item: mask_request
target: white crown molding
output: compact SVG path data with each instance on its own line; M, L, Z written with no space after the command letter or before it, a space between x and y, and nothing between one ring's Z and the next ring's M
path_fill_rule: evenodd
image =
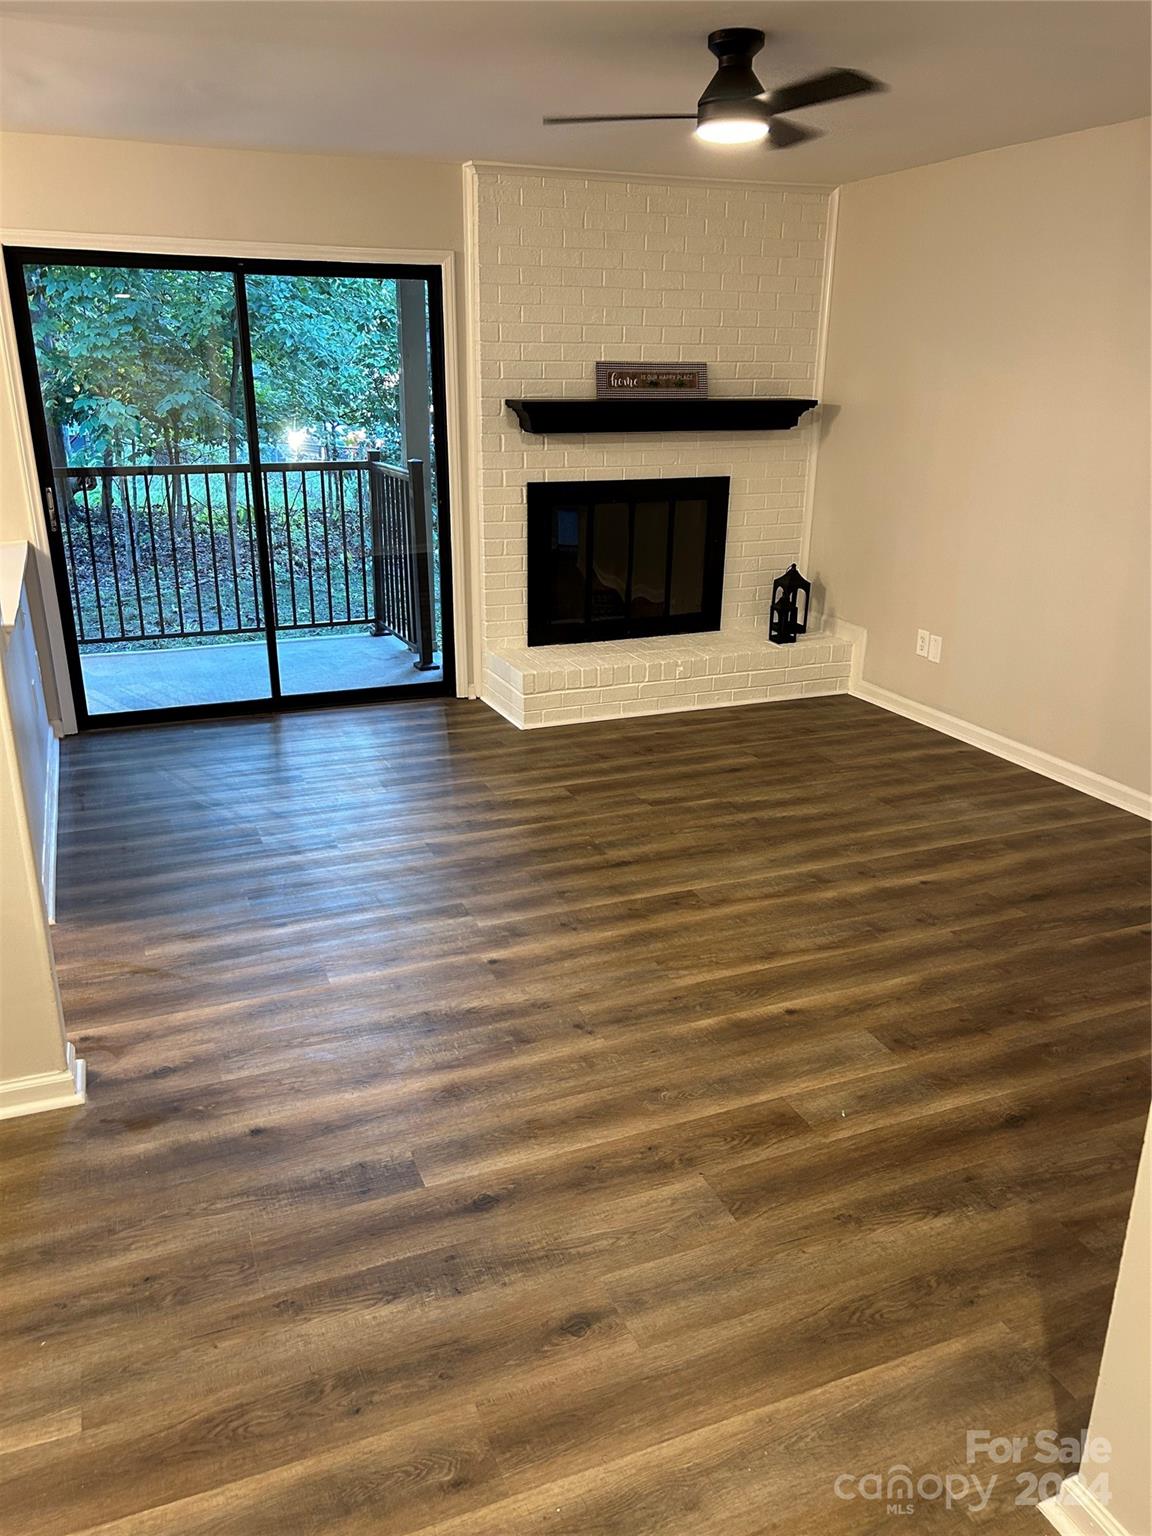
M769 192L815 193L829 196L837 188L832 184L776 182L747 178L695 176L656 172L605 170L588 167L580 168L485 160L465 161L465 169L475 173L512 174L615 181L634 184L677 185L701 186L711 188L733 187L743 190L754 189Z
M74 1045L67 1043L66 1067L61 1071L32 1075L0 1083L0 1120L49 1111L77 1107L86 1102L86 1065L84 1059L76 1057Z
M1116 1520L1109 1508L1098 1499L1077 1473L1065 1480L1059 1494L1041 1503L1037 1510L1061 1536L1138 1536Z
M312 242L277 242L195 238L186 236L153 236L136 233L79 232L58 229L42 230L0 225L0 241L5 245L34 248L198 257L218 257L234 260L296 260L409 265L436 265L449 270L455 253L445 249L346 246L328 245ZM445 298L450 291L445 282Z
M849 691L855 696L1108 803L1152 821L1152 796L1028 745L863 680L856 672L856 658L854 653L852 678ZM838 631L849 637L849 632L858 627L838 624Z

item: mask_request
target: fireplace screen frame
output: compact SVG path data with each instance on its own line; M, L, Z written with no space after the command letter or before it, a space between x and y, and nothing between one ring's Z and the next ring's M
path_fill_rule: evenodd
M527 572L528 646L541 646L715 631L720 629L730 487L729 476L530 482L527 487ZM591 608L594 585L590 577L595 559L596 519L589 514L596 504L626 505L628 521L627 566L621 618L593 618ZM651 619L632 614L636 550L636 506L663 502L671 507L665 554L665 612ZM699 608L679 615L669 612L675 552L675 502L705 502L706 510L702 554L702 600ZM584 518L581 536L588 541L582 619L557 618L553 609L554 532L559 511Z

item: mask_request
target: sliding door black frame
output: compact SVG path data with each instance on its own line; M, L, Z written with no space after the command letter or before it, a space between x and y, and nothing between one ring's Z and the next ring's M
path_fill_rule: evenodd
M16 334L19 363L34 448L42 511L47 531L78 727L82 730L274 713L455 695L455 679L450 488L447 434L447 401L443 281L441 267L427 264L255 260L129 252L89 251L72 248L4 246L3 259ZM62 533L52 509L56 468L52 462L24 272L27 265L69 265L214 272L233 276L252 490L253 517L258 537L263 634L268 656L270 695L252 700L95 714L88 711ZM280 686L277 651L275 596L263 489L245 278L250 276L341 277L423 280L427 293L437 499L442 666L440 680L373 688L284 695Z

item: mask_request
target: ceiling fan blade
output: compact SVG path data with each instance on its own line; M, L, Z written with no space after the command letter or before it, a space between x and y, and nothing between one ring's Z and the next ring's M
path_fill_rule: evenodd
M685 114L628 114L605 116L569 116L563 117L547 116L542 119L544 125L586 124L651 121L696 120L697 113Z
M783 149L821 136L820 131L795 124L780 118L771 118L766 147L770 149Z
M886 86L871 77L856 71L844 69L834 69L815 76L770 90L768 94L768 106L771 113L789 112L859 94L885 90Z

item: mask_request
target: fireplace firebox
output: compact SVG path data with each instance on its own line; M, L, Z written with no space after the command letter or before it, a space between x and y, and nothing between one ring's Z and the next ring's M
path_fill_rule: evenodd
M527 490L528 538L528 644L532 646L718 630L720 626L729 487L729 477L529 483Z

